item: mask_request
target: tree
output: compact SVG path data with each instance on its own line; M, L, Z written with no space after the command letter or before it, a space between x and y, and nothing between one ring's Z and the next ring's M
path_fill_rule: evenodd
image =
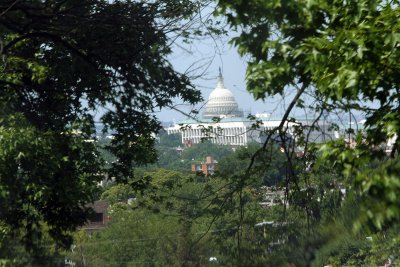
M97 150L91 141L95 136L94 120L100 120L114 136L108 148L117 159L108 171L118 182L132 179L133 167L152 162L156 159L153 134L160 130L160 124L152 112L169 105L176 96L191 104L201 99L200 93L190 85L189 78L175 71L167 59L172 41L181 35L188 36L192 22L192 14L204 5L207 1L128 1L78 0L58 1L48 0L21 1L8 0L0 2L0 51L1 55L0 94L0 220L13 229L26 228L25 243L32 247L36 236L40 237L42 222L48 225L49 233L66 247L71 241L67 233L85 222L87 213L84 204L92 201L103 172Z
M159 138L159 146L164 147L174 148L178 147L182 145L182 141L181 134L169 134L164 130L162 131L160 131Z
M191 172L191 164L200 162L204 162L207 156L211 156L218 161L227 156L233 153L232 147L225 145L214 144L208 141L202 143L196 144L190 147L182 148L182 151L177 151L176 149L178 145L181 141L176 138L180 137L177 135L173 135L168 137L164 135L160 135L161 141L156 147L158 155L157 167L163 168L185 172Z
M176 170L181 170L183 171L187 170L191 170L181 161L181 156L176 147L180 147L182 145L181 140L181 134L172 134L168 135L166 131L161 131L159 135L159 141L156 147L157 149L158 159L156 163L157 167Z
M280 183L284 180L285 172L284 164L285 158L282 152L281 153L276 145L271 145L267 151L258 156L251 173L255 178L256 181L250 185L257 187L262 185L271 186L282 186ZM221 159L218 164L218 172L220 176L229 176L242 174L243 175L250 174L246 170L252 157L261 146L258 144L251 144L247 147L241 147L236 149L235 152Z
M384 222L400 219L399 200L395 196L400 192L399 181L399 162L398 155L400 127L399 110L399 45L400 41L398 31L400 24L398 18L400 12L399 1L347 1L343 0L287 1L233 1L219 0L220 13L225 14L231 26L242 30L239 36L231 40L242 55L250 55L247 73L247 88L258 100L276 94L284 95L289 91L294 91L295 95L288 108L283 119L287 120L294 106L304 107L304 95L313 95L315 100L310 108L321 117L324 113L340 109L345 112L362 112L365 116L366 120L364 129L354 132L355 148L348 145L343 139L336 142L330 142L321 148L325 164L330 161L342 165L342 173L354 182L354 190L358 190L363 197L365 220L372 221L376 228L382 228ZM385 153L385 144L391 137L394 141L388 158ZM276 130L283 133L283 123ZM295 182L297 176L293 176L290 181ZM310 154L305 151L306 156Z
M191 160L204 161L207 156L211 156L218 160L224 157L225 157L233 152L232 147L226 145L214 144L209 141L204 141L204 142L197 144L196 144L189 148L185 149L182 153L182 157L184 160L191 161Z
M112 205L119 202L126 202L131 198L135 198L135 193L134 193L131 185L127 184L117 184L113 185L102 193L101 195L101 199L107 201L109 205Z
M212 254L212 249L205 235L208 225L208 218L203 214L202 209L206 204L203 198L205 193L204 183L195 182L194 175L186 176L179 172L162 169L145 173L151 180L148 187L141 194L129 189L120 185L114 185L103 193L103 197L113 202L109 209L111 219L106 229L102 230L80 243L83 249L87 265L106 266L129 266L133 265L170 266L207 266L208 257ZM127 197L132 194L137 194L136 200L130 203L114 200L123 196ZM79 253L67 253L68 258L79 261ZM76 235L75 242L77 243L83 239Z

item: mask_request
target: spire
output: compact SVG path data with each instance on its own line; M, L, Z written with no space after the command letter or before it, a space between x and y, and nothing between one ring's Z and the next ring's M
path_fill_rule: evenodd
M222 75L221 68L219 68L219 73L218 78L217 87L224 88L223 76Z

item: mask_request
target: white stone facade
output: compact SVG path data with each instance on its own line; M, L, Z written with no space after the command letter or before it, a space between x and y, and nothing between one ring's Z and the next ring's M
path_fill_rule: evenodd
M281 121L277 119L275 120L264 120L259 128L255 129L252 127L255 122L244 118L223 118L218 122L214 122L211 120L204 119L201 121L190 120L184 121L172 127L166 128L167 134L173 134L180 133L181 135L183 144L196 144L201 142L206 139L211 141L212 143L237 146L243 146L253 142L262 143L262 138L260 134L269 130L272 130L279 125ZM295 124L291 123L286 125L290 128ZM291 132L289 128L288 132Z

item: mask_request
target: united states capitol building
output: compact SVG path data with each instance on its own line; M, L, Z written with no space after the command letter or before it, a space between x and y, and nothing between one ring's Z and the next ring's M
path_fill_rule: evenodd
M236 146L244 146L250 143L263 143L266 137L267 133L279 126L282 120L282 117L275 117L268 114L257 114L250 116L241 110L238 105L233 94L229 89L225 87L221 73L218 76L217 84L215 88L210 94L201 118L197 119L192 118L180 122L170 127L166 128L167 134L181 134L182 144L189 145L199 143L206 139L211 141L212 143ZM308 135L308 140L312 142L322 142L339 137L339 133L328 130L330 125L318 121L313 125L319 127L319 131L311 131ZM297 117L295 121L286 121L284 127L289 138L295 138L295 128L300 125L306 127L312 124L315 118L303 119Z

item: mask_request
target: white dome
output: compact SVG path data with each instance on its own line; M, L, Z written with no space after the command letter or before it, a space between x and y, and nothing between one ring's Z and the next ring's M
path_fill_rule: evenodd
M205 111L203 114L203 118L224 117L243 117L243 112L238 109L238 105L236 101L232 92L224 86L223 82L223 78L221 72L218 78L218 82L216 88L210 93L206 107Z
M217 87L210 93L209 98L208 97L209 102L214 100L217 99L228 98L234 101L235 101L233 93L231 91L224 87L223 81L219 79L218 82Z

